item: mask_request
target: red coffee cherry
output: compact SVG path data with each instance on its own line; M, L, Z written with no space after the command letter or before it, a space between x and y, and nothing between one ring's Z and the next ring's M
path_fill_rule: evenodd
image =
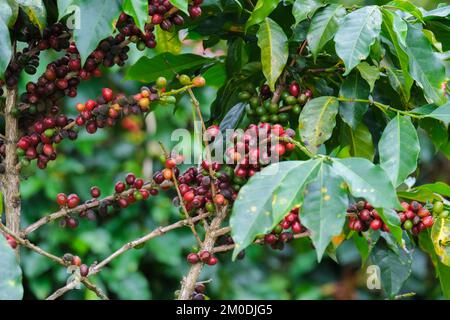
M109 102L113 100L113 91L111 89L107 88L103 88L102 91L102 95L106 102Z
M80 266L81 266L81 261L80 257L76 256L73 256L72 259L71 263L73 264L71 265Z
M208 261L204 262L208 265L212 266L216 264L217 264L218 260L215 256L211 256Z
M124 183L120 181L115 184L115 192L117 193L121 193L125 191L126 187L125 183Z
M101 193L100 189L97 187L95 186L91 188L90 192L92 197L96 198L100 197Z
M81 264L80 267L80 275L83 277L87 277L89 273L89 267L85 264Z
M67 206L70 208L75 208L80 203L80 199L77 194L72 194L68 196L67 201Z
M199 256L197 255L199 254L194 253L190 253L189 255L188 253L187 260L190 264L194 264L199 262L200 260Z
M67 203L67 196L63 193L59 193L56 198L57 203L61 206L65 206Z

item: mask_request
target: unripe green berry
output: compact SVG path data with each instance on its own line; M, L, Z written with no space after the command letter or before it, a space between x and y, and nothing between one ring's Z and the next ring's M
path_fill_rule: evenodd
M164 77L158 77L156 81L156 84L158 88L162 88L166 87L167 83L167 79Z
M191 80L189 76L184 74L183 74L181 75L180 75L178 79L181 85L186 86L191 84Z

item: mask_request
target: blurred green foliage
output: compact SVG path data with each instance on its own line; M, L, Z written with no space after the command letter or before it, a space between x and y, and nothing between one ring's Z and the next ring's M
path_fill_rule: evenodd
M45 171L30 168L25 174L21 190L23 198L23 225L25 226L39 218L58 209L55 198L58 192L77 193L84 200L88 200L90 187L97 184L104 195L112 194L115 182L129 172L148 178L152 172L160 168L158 140L170 147L170 135L175 128L190 128L193 119L189 100L185 97L175 106L160 107L144 123L142 119L134 119L139 129L134 132L119 125L111 129L100 130L96 135L88 135L84 131L76 142L64 141L59 147L59 160L51 163ZM381 292L366 289L364 269L360 269L361 262L356 249L351 242L344 242L337 251L338 264L329 258L325 258L319 265L309 240L304 239L295 241L281 252L258 246L251 247L242 261L232 262L230 253L222 254L218 265L204 268L201 280L212 280L207 287L207 294L214 299L326 299L335 298L382 299ZM156 227L176 221L179 217L178 210L171 205L173 193L169 192L118 212L112 212L94 222L82 220L79 227L74 230L60 228L57 222L43 227L31 236L32 241L40 244L42 248L59 255L69 252L79 255L88 264L101 260L128 241L135 239ZM130 251L116 259L92 280L105 290L111 298L124 299L171 299L178 288L182 277L189 268L184 258L196 242L187 228L177 230L148 242L143 249ZM64 284L68 276L64 269L48 262L45 258L23 249L25 299L42 299ZM127 68L105 71L105 76L82 84L77 98L67 100L66 111L74 110L75 103L98 96L103 85L130 94L138 91L141 84L123 80ZM441 296L426 254L417 251L414 258L413 273L401 292L415 292L418 298L437 299ZM421 183L438 180L449 181L450 176L438 168L442 163L441 155L436 157L433 144L422 134L422 170L419 179ZM202 110L208 119L209 106L224 78L222 69L211 73L207 81L213 85L198 91ZM67 299L97 299L89 290L73 290L63 297ZM354 4L385 3L389 1L334 1L339 3ZM415 3L429 9L437 5L437 1L416 1ZM141 53L133 52L127 66L137 60ZM220 51L224 47L221 41L215 48ZM194 51L192 47L183 47L184 52ZM22 85L29 81L23 78Z

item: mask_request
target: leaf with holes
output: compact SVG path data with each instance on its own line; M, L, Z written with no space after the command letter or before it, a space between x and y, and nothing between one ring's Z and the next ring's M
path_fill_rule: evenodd
M347 190L341 178L333 173L330 164L322 163L315 179L306 187L304 199L300 214L302 223L311 233L311 238L315 247L318 261L320 261L328 245L333 237L340 234L344 225L346 217L346 210L348 206L348 201Z
M344 18L338 30L334 39L336 44L336 52L340 58L344 61L346 68L345 75L349 74L352 69L359 64L360 61L366 59L370 52L370 47L374 44L380 33L382 19L380 9L376 6L368 6L352 12Z
M274 90L275 84L282 72L286 64L289 54L287 38L282 29L278 24L269 18L266 18L261 24L257 34L258 44L261 50L261 60L263 72L272 91Z
M307 161L286 161L270 165L250 178L250 179L240 190L237 198L233 206L232 213L230 218L231 234L236 245L233 253L233 260L241 250L243 250L252 243L257 235L266 233L272 229L284 216L291 209L302 202L304 189L307 183L316 176L321 160L311 160Z
M306 104L301 113L299 119L299 130L302 141L311 152L316 153L319 146L329 139L336 124L336 116L338 112L338 101L335 97L323 96L311 100Z

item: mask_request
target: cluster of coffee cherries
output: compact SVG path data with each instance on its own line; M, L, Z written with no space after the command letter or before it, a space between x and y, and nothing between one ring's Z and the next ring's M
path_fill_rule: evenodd
M389 233L389 228L382 220L378 212L373 207L370 203L361 200L356 203L351 205L347 208L347 212L349 216L349 229L359 232L364 232L370 229L375 230L382 230Z
M96 208L100 216L106 216L108 213L108 208L111 207L115 211L126 208L130 205L142 200L146 200L151 196L155 196L159 193L158 189L153 187L150 183L146 183L142 178L137 178L135 174L129 172L126 176L124 181L118 181L115 185L115 194L111 197L100 200L97 199L101 196L101 191L97 186L93 186L90 190L92 198L84 203L86 206L84 210L79 211L78 217L68 213L60 222L60 226L63 227L76 228L79 224L78 218L84 218L91 220L96 220L97 215L93 208ZM63 193L59 193L56 198L57 204L63 209L73 209L80 205L80 197L76 194L67 195ZM95 201L99 202L91 206L88 205Z
M200 283L196 283L194 290L191 296L191 300L209 300L209 297L205 294L206 290L206 287L204 282L198 282ZM175 294L175 299L177 299L179 298L180 290L176 290L174 296Z
M202 262L210 266L217 265L218 261L217 257L212 254L211 252L204 250L203 251L196 253L197 252L192 252L188 254L186 260L187 258L188 263L192 264L196 264L197 263Z
M16 240L10 235L9 234L5 234L5 238L12 249L16 249L18 245Z
M78 267L80 272L80 275L83 277L87 277L89 273L89 268L86 264L82 264L82 261L80 257L75 255L69 254L71 253L65 253L62 258L65 263L69 265Z
M249 125L243 132L234 132L230 138L229 145L225 151L225 161L228 165L224 172L233 177L234 187L237 192L241 186L246 183L246 181L263 167L268 165L273 161L277 161L284 156L286 156L296 147L292 143L279 140L281 138L293 138L295 135L295 131L289 128L285 128L280 124L259 123L258 125L254 124ZM220 134L219 126L213 125L206 130L207 138L214 141Z
M285 243L289 242L293 239L295 234L303 233L307 230L301 223L299 215L300 207L295 207L289 212L279 224L275 226L273 230L269 233L262 235L257 236L257 240L264 244L270 245L272 249L283 250Z
M423 205L416 201L412 201L411 203L403 202L401 204L405 211L399 211L398 213L400 220L402 224L402 228L409 231L414 235L418 235L422 231L433 226L434 221L430 211Z
M258 91L250 85L247 86L246 90L239 93L238 98L243 102L249 103L246 107L246 111L251 120L258 122L280 123L285 125L289 122L290 114L297 115L301 112L301 107L307 103L312 97L312 91L308 89L301 93L300 87L297 82L293 81L289 86L289 88L281 93L280 99L272 100L273 94L267 84L262 85Z
M190 215L194 215L203 211L214 212L216 205L225 205L230 202L234 201L237 195L231 186L230 178L226 173L220 172L221 166L218 162L212 162L211 165L206 161L202 161L200 168L192 167L188 168L184 173L180 174L177 164L181 161L173 158L168 158L165 163L165 169L158 171L154 174L153 179L156 184L160 185L162 189L169 189L173 184L173 180L176 179L182 199L177 196L173 199L174 206L180 207L180 214L184 215L184 211L181 205L181 201ZM211 190L211 185L214 185L216 192L214 196ZM213 171L214 177L210 177L210 169Z

